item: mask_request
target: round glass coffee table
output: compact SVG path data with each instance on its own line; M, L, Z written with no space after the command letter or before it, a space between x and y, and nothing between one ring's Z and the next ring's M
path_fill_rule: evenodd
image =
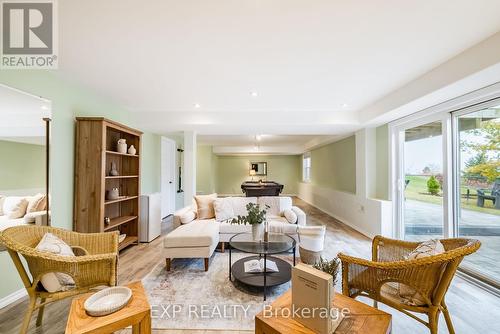
M271 255L293 251L293 265L295 265L296 256L295 255L296 241L291 237L285 234L269 233L269 242L259 241L254 241L251 233L240 233L233 236L229 242L229 279L232 280L232 277L239 282L256 287L262 287L264 290L264 300L266 300L266 291L267 287L276 286L287 282L291 280L291 270L292 266L287 262ZM263 272L257 272L251 273L245 272L245 262L253 260L259 261L263 258ZM232 248L246 253L257 254L254 256L249 256L241 259L232 264L231 251ZM273 261L276 265L279 272L269 272L267 266L267 261Z

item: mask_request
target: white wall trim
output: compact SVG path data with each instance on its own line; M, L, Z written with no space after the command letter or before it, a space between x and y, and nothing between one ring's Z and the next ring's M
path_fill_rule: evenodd
M369 238L373 238L375 235L356 225L349 221L343 217L341 217L338 215L325 208L320 207L316 204L309 202L309 201L298 196L298 198L317 209L330 216L337 220L341 223L344 224L358 232Z
M369 237L379 235L390 236L392 232L392 202L383 200L370 198L363 198L355 194L341 191L313 184L304 183L300 183L298 197L306 202L349 226L363 234Z
M16 291L0 299L0 309L2 309L27 296L27 292L24 288Z

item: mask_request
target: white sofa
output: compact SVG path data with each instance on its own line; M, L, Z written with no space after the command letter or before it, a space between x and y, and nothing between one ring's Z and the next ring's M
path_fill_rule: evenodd
M36 196L43 196L40 194L33 196L0 196L0 205L3 207L0 207L0 232L8 228L21 225L33 224L38 225L46 225L47 223L45 207L42 202L42 206L36 207L36 209L41 211L32 211L28 213L26 212L31 200L34 200ZM16 206L17 210L22 210L18 214L14 215L19 218L11 218L11 212L9 212L6 203L9 199L15 199L15 201L25 199L24 205L20 205L21 208L17 207ZM5 250L5 248L0 244L0 251Z
M212 255L218 243L222 242L222 250L224 250L224 245L234 234L245 232L251 232L251 226L234 224L228 222L234 217L247 214L246 205L250 203L260 204L261 209L266 209L266 215L269 226L271 232L288 234L298 241L298 226L306 226L306 215L300 208L293 206L291 197L232 197L218 198L214 201L215 217L210 219L197 219L195 204L177 211L174 215L174 230L165 237L164 243L167 272L170 268L172 260L176 258L203 258L205 262L205 272L209 267L209 259Z
M228 222L228 218L233 218L239 215L247 215L246 206L249 203L259 204L261 209L266 209L267 212L267 218L271 232L284 233L288 234L297 239L297 226L306 226L306 214L299 208L292 205L292 198L284 196L271 197L225 197L217 198L214 204L216 217L210 219L198 220L196 216L196 209L194 204L179 210L175 212L173 223L175 228L185 224L203 221L211 222L219 226L219 242L228 242L233 235L244 232L251 232L251 225L244 225L232 224ZM295 214L297 218L295 222L290 222L285 216L286 210L291 210ZM220 210L216 209L221 206L225 208L225 214L221 214ZM270 207L268 210L265 205ZM233 214L227 214L228 212Z

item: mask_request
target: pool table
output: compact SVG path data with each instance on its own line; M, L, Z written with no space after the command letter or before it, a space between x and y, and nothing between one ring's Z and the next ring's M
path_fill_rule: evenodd
M278 183L273 181L246 181L241 186L242 192L246 194L246 197L273 196L279 196L283 189L284 185Z

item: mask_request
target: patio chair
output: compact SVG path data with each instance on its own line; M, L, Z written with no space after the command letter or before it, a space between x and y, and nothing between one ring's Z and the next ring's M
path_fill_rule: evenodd
M445 302L445 295L458 266L464 257L473 253L479 249L481 243L477 240L456 238L440 240L444 247L445 253L411 260L404 260L420 243L416 242L401 241L377 236L373 239L372 250L372 261L341 254L337 255L342 262L342 289L344 295L354 298L364 296L374 300L374 306L377 307L377 302L381 302L415 319L429 328L431 334L436 334L438 330L438 320L440 312L443 312L448 329L451 334L455 333L450 315ZM415 290L425 302L413 305L399 295L401 286ZM410 312L420 313L428 315L428 322L421 319Z
M29 299L28 309L21 327L20 333L26 333L29 326L30 320L33 312L38 308L37 326L41 326L45 305L64 298L87 292L91 289L100 286L116 286L117 278L118 232L84 234L51 227L23 225L6 229L0 233L0 241L7 249L12 259L28 293ZM70 257L58 255L47 252L42 252L35 249L42 238L47 232L54 234L73 248L76 254L85 254L81 256ZM75 282L75 287L69 290L50 293L43 288L40 280L43 275L52 272L69 274ZM28 269L26 269L19 255L23 256L26 261Z
M477 192L477 206L482 207L484 207L484 204L485 200L491 200L494 205L496 209L500 209L500 180L497 179L494 184L491 191L491 195L487 195L484 190L478 189Z

